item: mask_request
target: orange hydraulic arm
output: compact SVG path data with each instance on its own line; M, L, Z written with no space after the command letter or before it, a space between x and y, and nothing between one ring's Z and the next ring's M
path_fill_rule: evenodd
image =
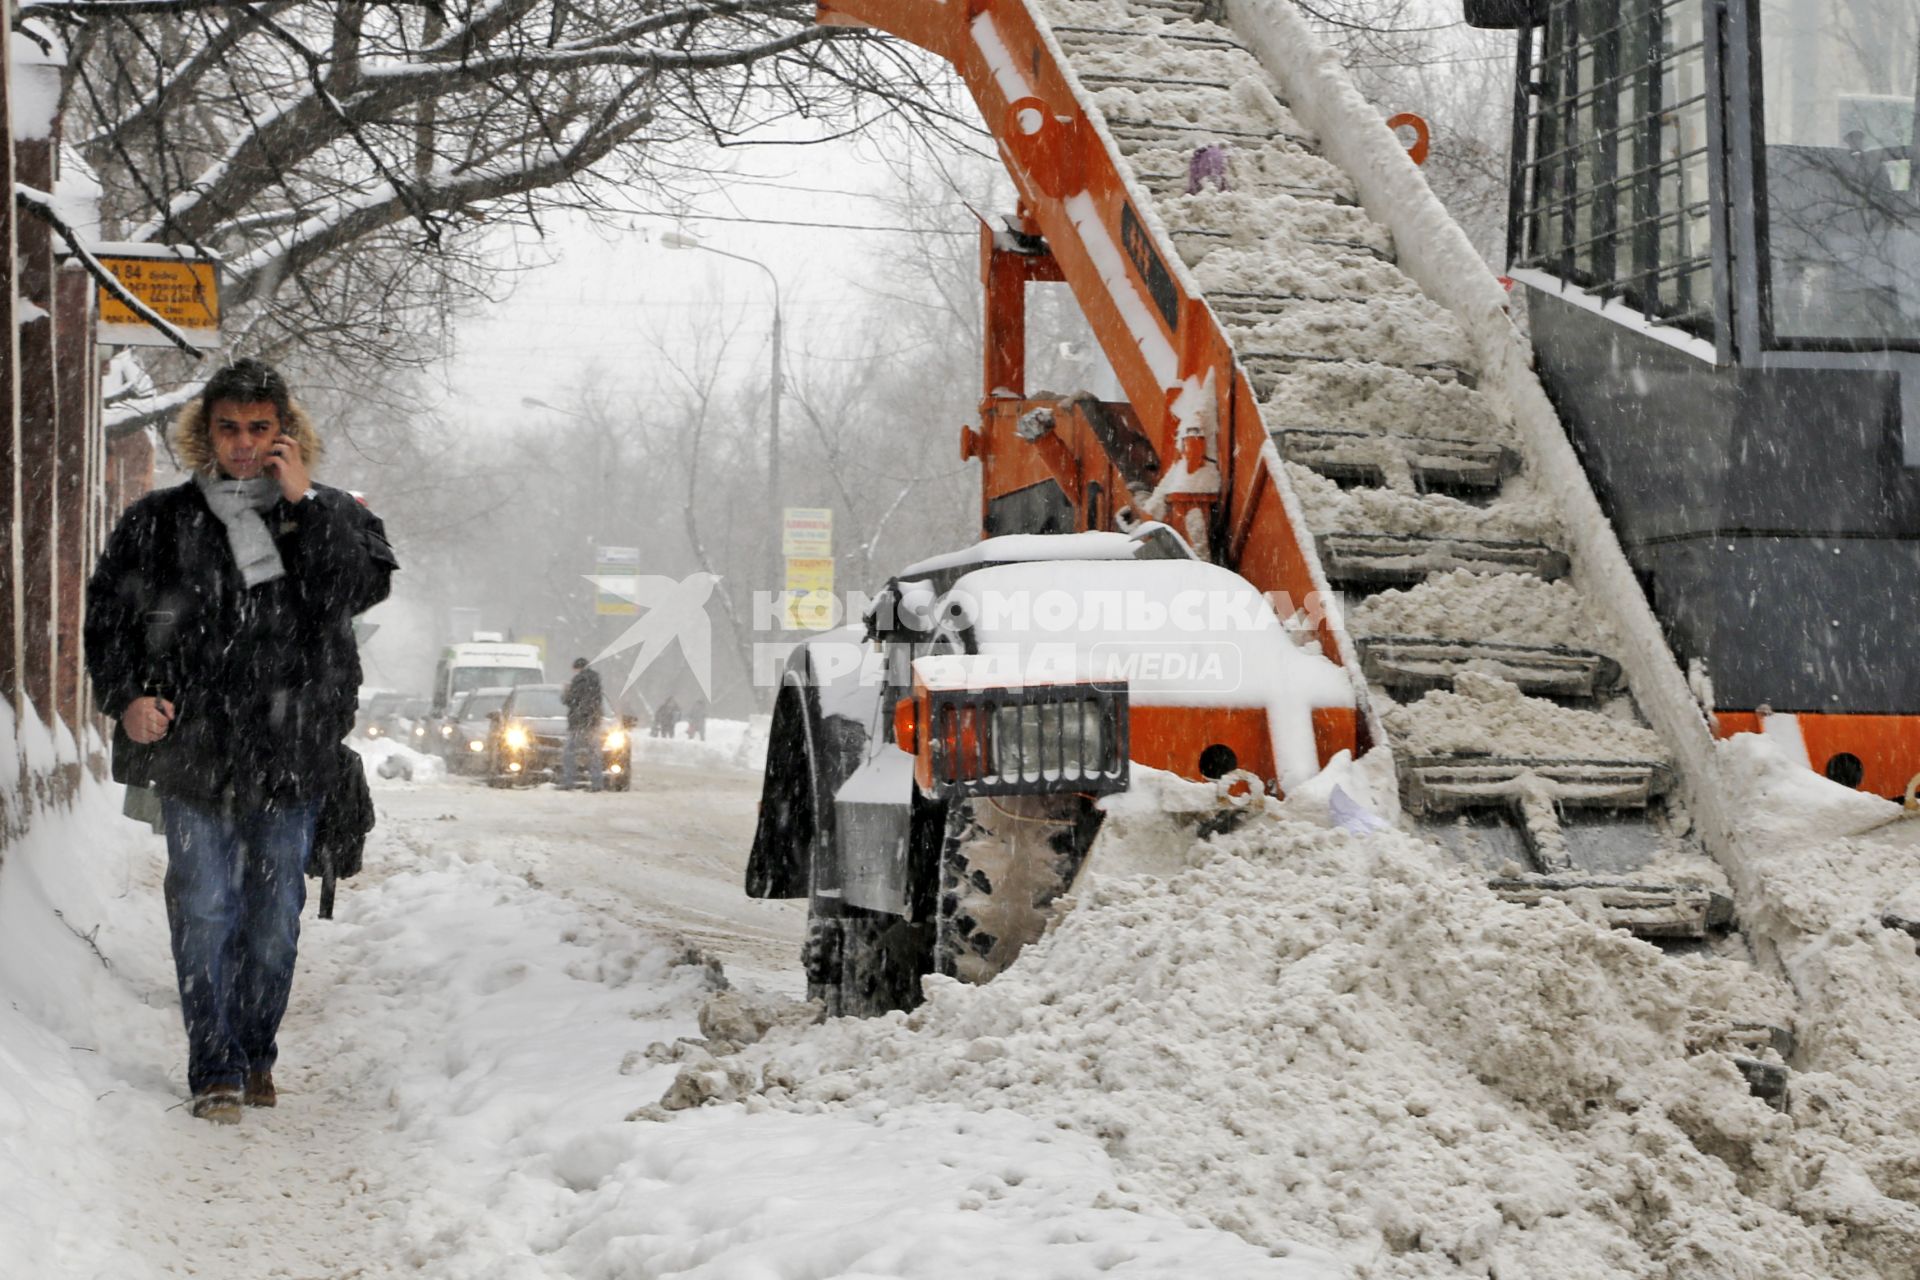
M877 27L939 55L955 66L970 90L1021 197L1022 214L1052 254L1049 274L1008 264L1002 271L988 252L989 317L997 321L1013 308L995 299L1033 279L1064 279L1097 336L1161 468L1197 469L1210 460L1219 472L1219 496L1200 499L1205 545L1263 591L1279 594L1314 617L1324 652L1339 662L1342 652L1321 611L1305 533L1293 527L1263 460L1267 439L1251 387L1210 309L1169 266L1172 249L1148 218L1023 0L822 0L817 14L823 24ZM982 440L967 439L966 452L994 454L1011 438L1004 423L996 430L993 400L1022 398L1024 324L989 324ZM1065 468L1059 443L1035 441L1031 469L1043 477ZM1123 498L1111 497L1107 511L1126 506Z

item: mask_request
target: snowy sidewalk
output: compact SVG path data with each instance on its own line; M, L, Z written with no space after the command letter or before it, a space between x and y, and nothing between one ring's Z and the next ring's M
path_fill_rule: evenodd
M461 822L420 850L417 824L383 824L335 922L305 920L301 967L282 1041L282 1104L228 1131L190 1119L180 1106L183 1047L163 928L159 841L117 816L116 793L91 788L77 813L43 823L0 869L0 1275L27 1277L475 1277L711 1277L1188 1275L1286 1277L1334 1274L1132 1202L1097 1142L1015 1114L947 1104L808 1116L721 1106L658 1123L625 1118L658 1098L676 1071L643 1058L648 1044L691 1034L712 974L678 945L461 854Z

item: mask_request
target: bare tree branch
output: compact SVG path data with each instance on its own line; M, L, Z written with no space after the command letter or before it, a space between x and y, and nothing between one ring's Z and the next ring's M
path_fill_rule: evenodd
M58 213L51 195L24 184L15 183L16 204L44 221L57 233L96 282L182 351L198 358L201 351L172 324L133 293L97 259L78 234Z

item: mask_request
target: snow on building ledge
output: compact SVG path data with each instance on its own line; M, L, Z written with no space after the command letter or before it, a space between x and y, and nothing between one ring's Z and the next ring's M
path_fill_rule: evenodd
M52 137L59 108L61 72L66 65L65 48L59 37L40 24L28 22L22 30L12 31L9 38L9 95L12 119L12 135L15 141L46 141Z

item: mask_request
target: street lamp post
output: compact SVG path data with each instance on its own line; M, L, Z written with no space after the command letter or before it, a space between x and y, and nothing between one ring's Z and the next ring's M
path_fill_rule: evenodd
M524 408L549 411L567 417L586 420L587 415L560 407L533 396L522 396L519 401Z
M666 248L699 250L755 266L765 273L773 289L773 315L771 335L770 405L770 429L767 456L767 487L769 511L774 524L771 538L770 567L775 590L785 590L780 537L780 407L783 391L782 344L782 316L779 281L772 269L758 259L713 247L684 232L669 230L661 234L661 242Z

